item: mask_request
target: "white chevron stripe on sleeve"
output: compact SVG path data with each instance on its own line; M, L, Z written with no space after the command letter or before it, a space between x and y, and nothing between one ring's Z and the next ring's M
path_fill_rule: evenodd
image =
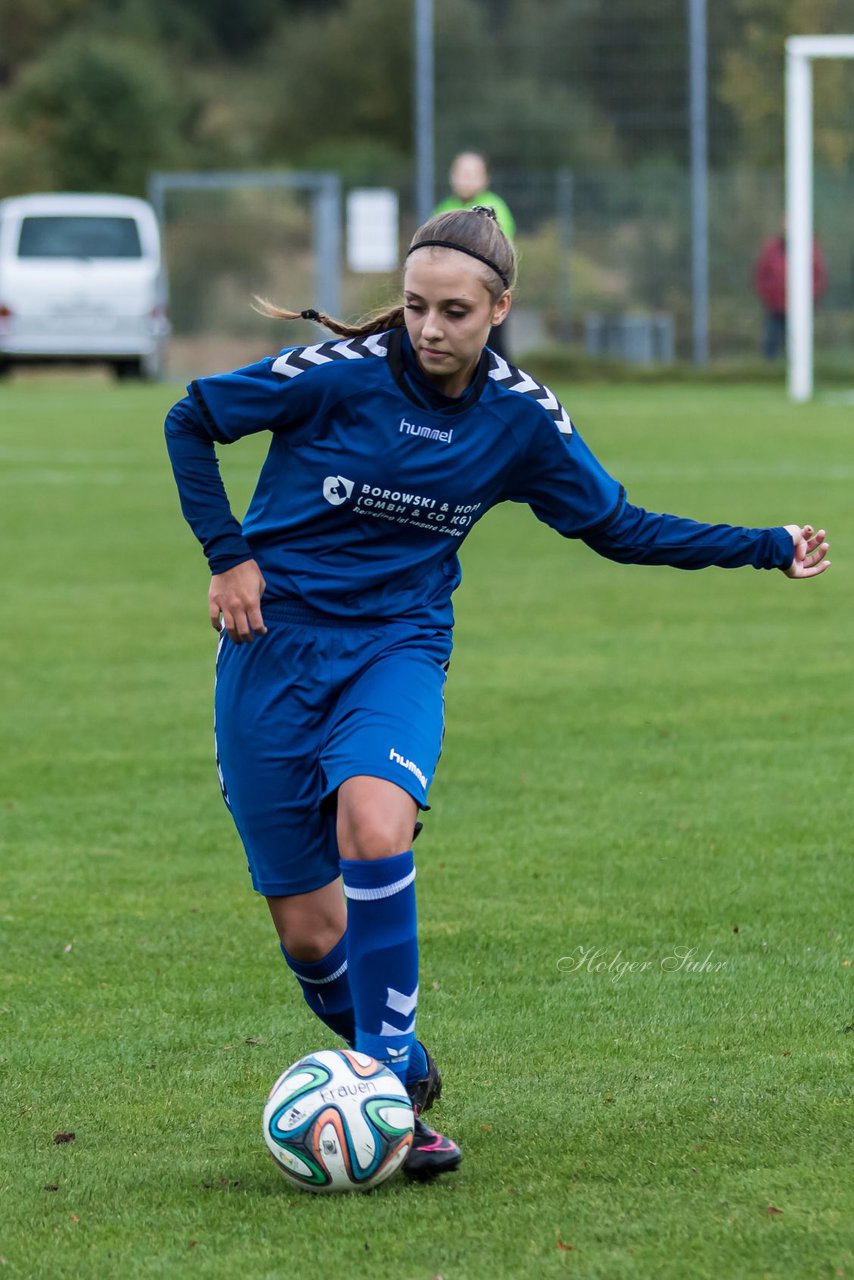
M335 358L324 351L325 344L317 346L305 348L302 353L303 358L315 364L322 364L330 361Z
M387 356L387 345L389 337L388 333L372 334L363 340L365 347L374 354L380 356Z
M509 376L510 371L510 367L504 359L493 352L493 356L496 362L494 367L490 371L489 376L496 380L501 380Z
M273 372L287 378L292 378L314 367L323 367L325 364L343 359L350 360L358 360L370 355L386 357L389 333L379 333L364 339L341 339L288 350L280 354L274 361L271 367Z
M541 385L529 375L521 371L517 371L522 374L520 381L511 385L509 389L513 391L524 393L541 390Z
M548 388L542 385L541 390L545 392L544 396L537 397L540 403L549 411L557 410L560 406L556 397Z
M574 429L570 417L552 390L535 379L532 375L509 364L494 352L490 352L491 362L489 377L505 389L525 395L536 401L551 418L560 433L566 436L572 435Z
M290 357L299 354L298 350L293 352L287 352L279 356L274 362L272 366L272 371L286 377L293 377L304 371L303 366L297 365L293 365L289 363Z

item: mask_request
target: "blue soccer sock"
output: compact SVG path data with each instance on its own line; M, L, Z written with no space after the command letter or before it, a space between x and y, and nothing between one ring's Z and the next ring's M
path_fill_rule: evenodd
M414 1039L411 1046L406 1081L412 1083L424 1079L427 1075L428 1068L425 1048L419 1040Z
M347 945L347 932L324 958L315 962L300 961L291 956L281 944L281 950L286 962L299 981L306 1001L313 1012L336 1034L352 1046L355 1040L355 1025L353 1005L348 976Z
M355 1017L347 967L347 937L346 932L333 949L319 961L307 962L294 959L281 944L282 955L299 982L309 1008L336 1034L351 1046L355 1045ZM427 1061L425 1049L417 1039L412 1042L406 1079L413 1083L427 1076Z
M370 860L341 859L340 863L348 907L347 952L349 979L355 1013L355 1047L387 1065L405 1084L413 1042L418 988L418 947L413 855L411 850L398 855Z

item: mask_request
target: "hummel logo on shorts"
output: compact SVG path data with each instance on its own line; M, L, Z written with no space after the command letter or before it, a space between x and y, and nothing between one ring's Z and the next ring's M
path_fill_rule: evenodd
M427 778L414 762L404 758L392 747L389 752L389 759L394 761L415 775L423 787L427 788Z

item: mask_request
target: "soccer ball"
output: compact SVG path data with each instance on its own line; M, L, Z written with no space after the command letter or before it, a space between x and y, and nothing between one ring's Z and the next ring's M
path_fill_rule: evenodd
M413 1108L405 1088L393 1072L368 1055L351 1050L322 1050L299 1059L278 1078L267 1099L263 1120L264 1137L274 1161L287 1180L307 1191L322 1193L367 1190L385 1181L402 1165L411 1146L414 1126Z

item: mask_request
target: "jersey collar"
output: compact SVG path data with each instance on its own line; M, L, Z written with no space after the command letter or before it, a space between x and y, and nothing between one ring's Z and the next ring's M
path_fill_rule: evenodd
M422 409L445 415L452 415L466 411L479 399L487 379L489 368L489 357L485 348L482 353L472 382L460 397L448 397L433 387L420 369L405 328L392 329L388 347L389 367L399 388L408 399Z

